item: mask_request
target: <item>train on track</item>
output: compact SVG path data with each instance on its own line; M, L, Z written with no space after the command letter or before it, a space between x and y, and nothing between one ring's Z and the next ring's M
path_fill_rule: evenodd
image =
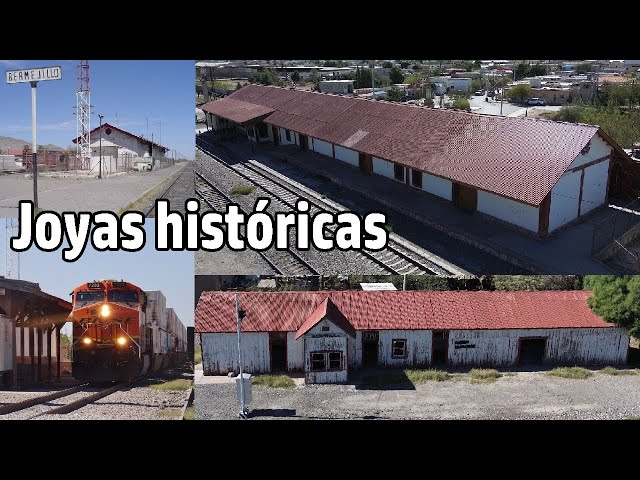
M139 287L126 281L102 280L81 284L73 290L72 310L68 319L73 322L72 353L72 376L80 380L94 382L127 381L149 371L169 367L187 360L187 330L172 309L166 307L166 299L161 291L144 291Z

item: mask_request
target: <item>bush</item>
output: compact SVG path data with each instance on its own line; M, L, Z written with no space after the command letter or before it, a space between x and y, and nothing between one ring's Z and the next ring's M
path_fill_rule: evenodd
M493 369L472 369L470 372L470 378L471 383L492 383L502 376L497 370Z
M447 372L439 370L433 369L426 370L404 370L407 377L414 385L426 383L428 381L436 381L440 382L449 380L452 376Z
M289 376L283 375L260 375L252 378L252 385L259 385L274 388L284 388L286 389L293 388L295 385L293 381Z
M456 97L453 102L453 108L456 109L465 110L470 111L470 104L468 100L462 97Z
M600 372L606 374L615 376L626 375L635 375L639 373L635 370L621 370L614 367L608 366L600 370Z
M573 367L559 367L549 371L546 375L550 376L554 376L563 378L578 379L585 379L592 376L594 373L584 368L575 366Z

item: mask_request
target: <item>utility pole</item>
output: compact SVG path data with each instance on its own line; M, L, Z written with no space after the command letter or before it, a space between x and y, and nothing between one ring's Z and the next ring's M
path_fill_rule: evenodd
M503 113L503 108L504 90L504 85L502 85L502 90L500 106L500 115L504 114Z
M153 133L152 131L151 146L151 169L153 172L155 164L153 153Z
M35 210L37 213L38 205L38 196L37 179L38 175L37 168L37 154L36 131L36 95L37 81L31 81L32 111L32 162L33 184L34 212Z
M104 116L99 114L99 120L100 124L99 129L100 133L99 142L99 173L98 178L101 179L102 177L102 121Z

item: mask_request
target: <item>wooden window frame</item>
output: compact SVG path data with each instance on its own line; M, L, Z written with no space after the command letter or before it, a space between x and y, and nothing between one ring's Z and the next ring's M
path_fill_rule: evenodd
M394 359L406 359L408 355L408 347L407 340L405 339L392 339L391 346L391 358ZM404 354L402 355L395 355L394 352L395 351L397 347L395 347L395 342L404 342Z
M322 351L316 351L310 352L310 372L325 372L340 371L344 370L344 356L342 351L332 350L326 350ZM313 369L313 355L323 355L324 359L324 370ZM340 364L339 368L329 368L329 355L333 353L340 354Z

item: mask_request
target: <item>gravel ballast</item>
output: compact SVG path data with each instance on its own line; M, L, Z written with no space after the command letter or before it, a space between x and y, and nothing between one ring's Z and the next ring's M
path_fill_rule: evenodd
M252 387L253 402L249 406L253 418L260 419L509 419L624 419L640 415L640 376L613 376L597 373L585 380L576 380L550 377L541 372L522 372L512 376L504 376L489 384L470 384L467 374L457 381L428 382L411 389L358 389L353 385L307 385L288 390L257 386ZM238 408L235 401L235 385L231 383L196 385L196 419L237 419Z

